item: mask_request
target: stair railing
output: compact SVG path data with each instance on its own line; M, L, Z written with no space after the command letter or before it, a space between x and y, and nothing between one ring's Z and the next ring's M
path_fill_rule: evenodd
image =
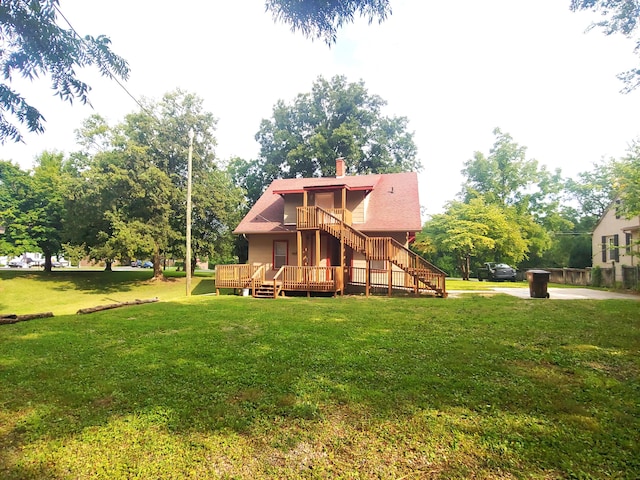
M266 269L264 265L261 265L251 277L251 288L252 290L251 293L253 297L257 288L262 285L265 281Z
M407 248L391 237L369 237L343 221L341 217L335 214L316 206L317 207L298 207L298 217L304 219L298 224L303 228L320 228L343 242L351 248L365 255L367 260L387 260L394 264L413 277L416 283L416 290L423 284L424 288L433 289L446 296L445 283L446 273L437 267Z
M281 266L277 273L275 275L273 279L273 286L274 298L278 298L277 297L282 289L282 285L284 285L284 281L280 281L281 288L278 288L278 282L279 280L283 275L286 270L286 266Z

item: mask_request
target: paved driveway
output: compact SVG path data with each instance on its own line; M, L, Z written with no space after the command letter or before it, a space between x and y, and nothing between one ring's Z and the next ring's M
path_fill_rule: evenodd
M611 299L619 299L640 300L640 295L611 292L584 288L564 288L548 287L548 292L551 299L565 300L580 299L594 299L598 300ZM521 298L530 298L529 288L512 288L494 287L493 290L494 291L511 295Z

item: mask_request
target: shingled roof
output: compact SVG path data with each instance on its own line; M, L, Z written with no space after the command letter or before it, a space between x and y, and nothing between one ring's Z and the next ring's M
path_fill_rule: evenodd
M349 190L367 190L369 196L365 223L353 225L361 231L368 232L388 231L405 232L413 232L421 230L420 208L417 176L415 172L403 173L362 175L338 177L276 179L272 183L236 228L233 233L240 234L295 232L295 225L284 225L284 200L281 195L302 192L306 190L318 190L345 187Z

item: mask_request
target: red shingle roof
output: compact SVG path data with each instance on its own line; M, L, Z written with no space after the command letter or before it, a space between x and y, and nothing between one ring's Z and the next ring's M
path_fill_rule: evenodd
M349 190L371 190L369 194L365 223L353 224L356 229L366 232L386 231L395 232L413 232L421 230L420 206L418 194L417 174L413 172L406 173L347 176L339 178L308 178L278 179L274 181L251 209L235 230L235 234L272 233L288 231L295 231L295 225L283 225L284 209L284 201L281 194L301 192L307 189L329 188L333 186L341 189L343 185Z

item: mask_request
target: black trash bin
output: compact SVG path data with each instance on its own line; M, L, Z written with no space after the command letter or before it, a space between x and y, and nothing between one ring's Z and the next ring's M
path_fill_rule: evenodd
M531 298L549 298L549 294L547 291L547 287L549 280L550 276L550 272L543 270L529 270L526 272L529 285L530 295Z

